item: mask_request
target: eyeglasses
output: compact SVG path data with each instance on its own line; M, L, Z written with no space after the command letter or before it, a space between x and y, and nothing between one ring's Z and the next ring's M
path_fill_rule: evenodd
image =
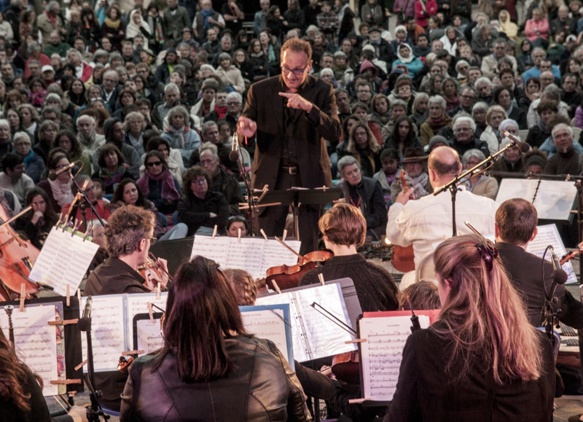
M202 179L198 179L194 180L190 183L198 185L203 185L207 184L207 180L204 178Z
M227 102L227 105L239 105L242 103L238 102Z
M457 128L453 131L456 132L464 132L471 131L471 128Z
M156 237L146 237L145 239L150 241L151 244L153 244L159 239Z
M282 71L289 74L290 72L294 74L294 76L301 76L305 71L308 67L308 65L304 66L306 67L300 68L291 69L286 65L282 65Z
M161 161L158 161L154 162L148 162L147 165L148 167L152 167L161 165L162 164Z

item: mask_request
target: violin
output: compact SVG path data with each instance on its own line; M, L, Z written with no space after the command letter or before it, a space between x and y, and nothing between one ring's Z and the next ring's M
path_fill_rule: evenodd
M574 250L561 257L560 261L559 261L561 266L573 259L577 256L583 253L583 251L576 249L578 250Z
M172 278L160 260L155 257L151 252L149 256L143 264L136 269L144 279L144 287L151 291L155 291L160 284L160 290L167 290L168 286L168 283L173 281Z
M279 266L275 266L267 269L266 274L266 282L269 287L276 291L294 288L299 286L301 278L308 272L314 269L323 262L333 257L333 253L326 251L314 251L302 256L296 252L284 242L280 239L276 237L277 241L298 256L298 260L297 264L289 266L284 264Z
M358 385L360 384L360 374L359 355L358 351L352 351L350 352L342 353L333 357L331 371L337 379L349 384Z
M40 252L30 241L22 239L12 228L9 223L32 209L28 207L13 217L9 218L3 206L0 206L0 300L5 301L18 299L20 297L21 287L24 283L24 290L27 297L34 295L38 292L38 284L29 279L30 271Z
M413 245L405 247L394 245L392 263L395 268L399 271L404 272L409 272L415 270ZM401 171L400 176L400 181L403 191L408 191L408 185L406 179L406 175L404 171Z

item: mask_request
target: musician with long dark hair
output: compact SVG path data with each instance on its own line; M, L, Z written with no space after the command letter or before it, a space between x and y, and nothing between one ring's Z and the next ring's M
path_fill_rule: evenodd
M227 279L214 261L198 256L180 268L170 288L166 308L166 317L163 330L165 344L161 350L136 359L129 371L129 377L122 396L121 420L174 420L195 419L200 421L235 420L272 421L307 420L308 416L304 394L293 372L274 344L269 341L255 338L245 330L235 295Z
M525 420L552 421L555 376L553 354L550 341L543 334L530 325L520 296L510 282L494 245L476 234L449 238L437 247L434 258L439 293L442 305L438 321L429 328L417 331L410 336L404 348L397 389L384 421L498 421Z
M23 362L19 360L2 330L0 328L0 421L5 422L32 421L38 422L51 421L47 405L42 393L41 386L42 382L39 377L35 376L31 371Z

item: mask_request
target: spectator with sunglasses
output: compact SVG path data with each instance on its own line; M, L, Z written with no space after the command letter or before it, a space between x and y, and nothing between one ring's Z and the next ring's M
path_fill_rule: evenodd
M144 196L154 204L160 213L167 214L171 214L176 211L178 202L182 195L180 184L173 176L169 169L165 158L163 154L156 150L151 150L146 155L144 160L145 168L144 174L138 179L137 184L140 188Z

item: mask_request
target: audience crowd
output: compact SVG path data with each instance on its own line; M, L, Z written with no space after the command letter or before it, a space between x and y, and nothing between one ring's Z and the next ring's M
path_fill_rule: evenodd
M79 174L92 177L96 201L113 201L111 207L133 202L124 197L122 180L130 179L146 207L157 213L159 234L181 221L191 233L203 233L237 214L242 197L240 169L231 152L237 121L245 105L246 92L251 83L280 74L279 48L286 39L298 36L309 41L313 50L311 74L333 85L343 129L341 139L326 139L334 177L342 180L347 201L370 202L361 208L368 221L374 220L380 234L387 218L381 217L401 189L401 179L414 187L416 198L430 193L426 161L427 154L438 145L451 145L470 167L508 144L508 134L522 138L531 149L511 147L494 166L495 174L467 179L466 188L494 199L501 179L529 174L581 174L583 148L577 136L583 126L583 39L583 8L580 0L532 0L517 9L515 2L477 2L421 0L410 1L362 0L353 11L348 1L287 0L287 8L262 0L255 4L236 1L130 0L89 2L76 0L43 4L14 0L0 4L0 187L10 210L16 213L36 185L46 193L46 206L56 213L73 201L75 187L58 171L71 163ZM243 163L248 166L253 159L254 139L238 139L245 150ZM390 14L396 14L397 26L388 26ZM46 223L44 219L34 218L38 226ZM347 155L354 159L337 165Z

